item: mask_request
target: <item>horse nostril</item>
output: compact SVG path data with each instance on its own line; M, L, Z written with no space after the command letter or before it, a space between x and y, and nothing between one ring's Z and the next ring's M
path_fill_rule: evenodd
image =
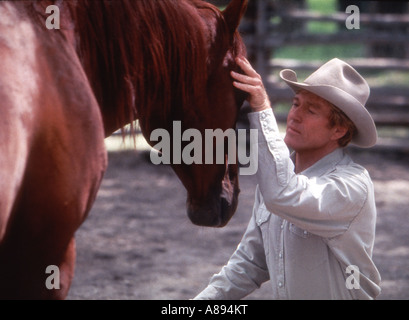
M211 201L204 202L204 203L199 205L194 203L194 201L187 201L187 212L188 216L192 223L199 226L220 228L225 226L229 221L233 215L236 209L235 205L232 206L232 203L223 197L217 196Z
M220 219L221 221L219 214L209 210L205 208L194 208L188 207L187 213L189 218L193 224L200 226L207 227L219 227L220 225Z

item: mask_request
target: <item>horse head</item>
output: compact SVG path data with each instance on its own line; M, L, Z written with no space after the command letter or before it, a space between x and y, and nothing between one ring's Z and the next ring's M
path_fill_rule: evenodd
M196 84L184 91L189 93L173 104L161 125L157 124L153 127L166 127L172 134L171 121L180 120L183 131L192 128L200 131L202 135L202 161L189 164L183 162L179 163L171 162L173 169L187 190L187 212L192 223L202 226L222 227L226 225L237 209L239 188L237 159L227 159L227 148L223 148L225 163L219 164L215 161L206 164L205 158L210 146L205 146L205 129L220 130L224 133L227 129L235 128L238 112L246 96L233 87L229 71L237 69L234 57L239 54L245 54L245 47L237 31L239 23L246 9L247 1L239 0L233 0L222 13L215 7L201 1L192 1L197 10L195 17L200 24L205 46L202 48L196 44L196 51L191 53L200 61L187 63L192 65L185 70L189 73L195 73L192 80L181 80L185 83L190 82ZM212 152L216 154L216 145L211 145ZM171 147L174 152L175 144L172 136ZM156 116L150 125L157 120ZM144 125L142 120L141 125L143 131ZM183 147L189 142L184 141Z
M238 26L247 6L247 0L233 0L223 12L207 2L196 0L133 1L129 0L115 2L105 0L96 2L87 1L78 5L73 4L78 41L78 51L102 112L106 136L136 119L146 140L154 147L157 143L150 138L154 129L165 129L171 134L174 121L180 121L183 130L195 128L203 135L206 129L220 129L224 131L235 126L239 109L246 96L233 87L229 71L237 69L234 57L245 52L245 47L237 31ZM236 210L239 190L237 161L226 160L224 164L206 164L204 160L196 163L172 163L172 167L187 190L187 212L192 222L199 225L221 227L227 223ZM170 148L175 147L172 136Z
M239 110L245 98L244 94L233 87L230 72L237 69L235 58L238 54L245 54L245 48L237 32L238 25L246 9L247 1L239 0L233 0L220 16L214 10L210 10L208 6L199 9L199 13L206 24L205 35L208 48L206 78L199 94L200 101L193 101L192 106L195 112L185 112L181 117L183 128L198 128L202 133L202 141L205 145L203 131L207 129L219 129L223 132L235 127ZM220 164L214 162L210 164L201 163L185 164L171 164L174 170L188 191L187 202L187 212L190 219L195 225L221 227L226 225L235 212L238 204L239 187L237 159L228 159L227 152L228 146L224 144L224 163ZM209 145L203 147L203 159L208 149ZM214 156L216 152L216 145L212 145Z

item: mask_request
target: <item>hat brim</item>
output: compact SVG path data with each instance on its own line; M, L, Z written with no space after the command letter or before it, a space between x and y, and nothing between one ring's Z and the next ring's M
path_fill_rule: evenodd
M357 129L357 133L350 142L362 148L368 148L374 146L377 141L377 132L375 124L372 117L364 106L350 94L336 87L328 85L310 85L307 83L298 83L296 74L293 70L285 69L280 72L280 76L296 94L301 88L317 95L333 104L345 113L355 125Z

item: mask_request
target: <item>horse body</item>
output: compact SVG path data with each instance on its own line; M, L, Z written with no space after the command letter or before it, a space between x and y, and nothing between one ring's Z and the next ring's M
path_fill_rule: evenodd
M1 159L0 253L0 298L60 298L67 294L74 267L75 248L73 235L84 219L91 206L106 166L106 154L104 144L104 130L100 111L78 59L72 47L58 35L54 41L40 33L47 31L33 25L23 5L6 2L0 2L0 79L1 115L0 119ZM45 285L47 276L45 272L48 265L59 266L61 277L61 288L57 290L48 290Z
M233 1L223 16L213 7L200 1L85 1L67 1L63 3L61 31L49 31L44 26L44 10L49 1L0 2L0 208L0 298L64 298L68 292L73 275L75 259L75 245L74 234L86 217L93 203L107 164L104 137L138 118L144 135L149 140L150 132L156 128L167 128L175 120L181 120L184 128L227 128L234 127L239 107L244 98L232 87L229 72L235 68L234 55L245 50L235 32L247 1ZM184 165L173 165L174 170L188 191L188 215L195 224L219 226L225 225L236 209L238 192L237 165ZM46 287L47 269L49 265L58 266L60 273L60 288L56 290ZM171 24L183 22L184 38ZM144 32L150 37L150 41L141 36Z

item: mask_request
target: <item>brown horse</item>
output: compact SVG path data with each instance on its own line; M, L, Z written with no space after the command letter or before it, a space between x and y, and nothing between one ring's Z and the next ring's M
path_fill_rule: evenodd
M0 1L0 282L0 298L12 299L17 298L66 298L74 272L75 254L74 234L86 217L93 203L107 164L104 138L125 125L138 119L144 136L149 140L151 132L157 128L171 129L172 121L181 121L183 128L196 128L202 132L207 128L224 130L234 127L239 108L245 98L232 87L229 71L237 68L233 58L238 54L244 54L244 47L236 30L247 4L247 0L233 0L223 12L205 2L194 0L52 1ZM172 165L188 192L187 206L189 216L193 223L208 226L224 226L236 210L238 193L237 165L226 164L215 165L183 164ZM45 22L48 16L45 12L48 5L59 5L61 29L49 30ZM55 266L59 272L53 287L48 286L48 266Z

